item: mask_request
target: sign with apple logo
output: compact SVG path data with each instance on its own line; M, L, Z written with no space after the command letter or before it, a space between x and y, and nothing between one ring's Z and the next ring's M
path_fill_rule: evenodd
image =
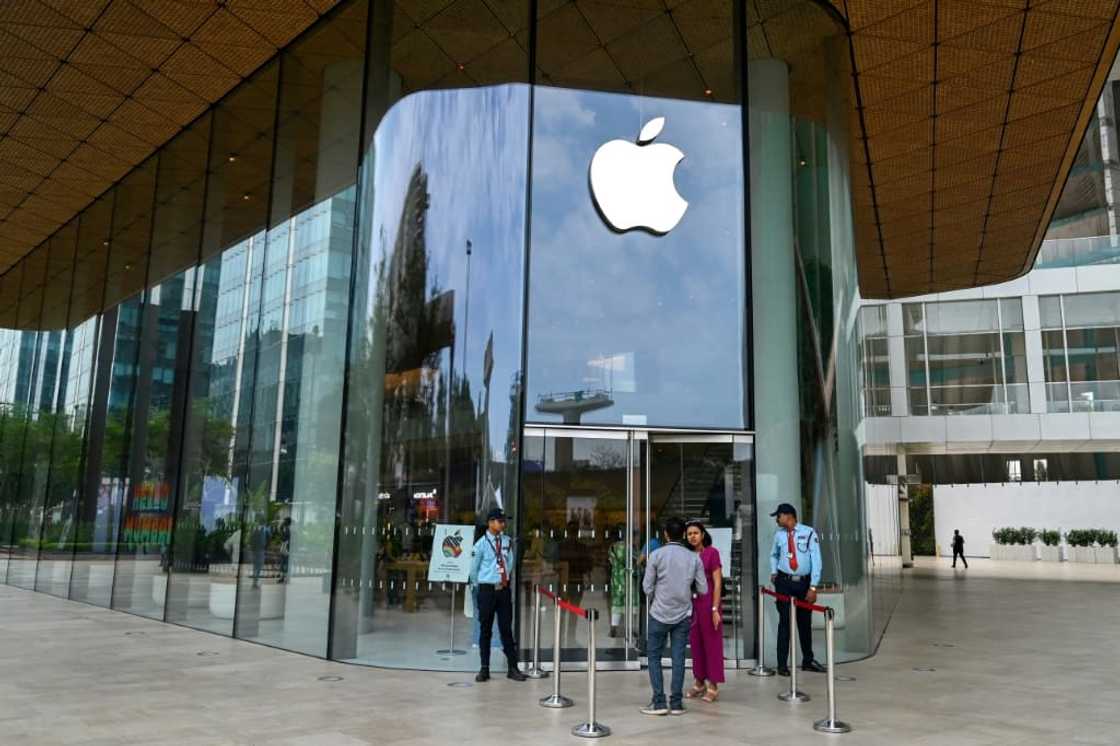
M609 227L618 232L640 229L659 235L667 234L679 223L689 204L677 192L673 179L675 168L684 157L683 151L669 144L651 144L664 128L665 117L658 117L649 121L641 130L636 143L620 139L612 140L600 146L595 153L590 164L590 185L593 199L600 214Z

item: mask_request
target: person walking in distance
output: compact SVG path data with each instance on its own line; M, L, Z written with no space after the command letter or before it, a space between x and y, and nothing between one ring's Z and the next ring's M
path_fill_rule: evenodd
M778 528L774 535L770 558L771 580L777 593L812 603L816 602L822 566L819 538L814 529L798 522L796 509L788 503L781 503L771 515L776 518ZM820 673L827 671L813 656L811 621L811 611L798 607L795 612L802 657L801 670ZM789 652L789 602L775 599L779 619L777 643L778 674L785 676L789 675Z
M683 696L685 653L689 633L693 593L704 595L708 593L708 586L700 556L683 545L684 523L680 518L669 518L664 529L666 544L652 553L647 560L643 584L645 592L650 599L647 648L648 658L648 672L652 690L651 703L640 710L644 715L684 715ZM667 707L663 683L662 654L668 639L672 664L671 690Z
M956 528L952 539L953 561L952 567L956 569L958 555L967 570L968 564L964 554L964 546L965 542L964 538L960 533Z
M512 540L503 534L508 519L500 508L494 508L487 516L487 531L475 546L470 575L470 584L478 589L478 611L480 626L480 639L479 643L480 669L475 678L476 683L490 680L489 671L493 623L496 615L498 622L498 628L508 665L507 678L516 681L526 681L526 676L518 669L518 649L512 633L512 619L513 613L511 583L513 568Z
M712 539L701 521L689 521L686 526L685 543L700 558L708 583L708 593L694 595L690 631L694 684L685 696L689 698L699 698L708 703L714 703L719 697L719 684L724 683L723 633L721 611L722 579L722 566L719 552L712 544Z

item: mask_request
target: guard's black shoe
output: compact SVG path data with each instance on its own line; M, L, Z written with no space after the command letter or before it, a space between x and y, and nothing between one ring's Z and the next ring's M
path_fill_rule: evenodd
M787 677L790 676L790 669L785 666L779 666L777 670L778 675Z
M475 681L480 683L485 682L490 680L490 674L488 668L482 668L476 676Z
M810 660L802 664L801 670L809 672L822 673L826 673L827 669L815 660Z
M507 678L518 682L522 682L527 680L527 676L517 669L510 669L507 673Z

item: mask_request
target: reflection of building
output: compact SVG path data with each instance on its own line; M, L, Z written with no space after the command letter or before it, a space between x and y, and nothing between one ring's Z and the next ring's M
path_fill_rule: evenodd
M472 524L493 503L509 509L530 559L525 577L552 578L600 609L640 618L633 598L604 597L603 590L669 511L700 515L735 534L727 646L741 662L757 656L753 601L765 573L771 509L789 500L828 538L823 586L845 616L839 653L853 659L874 652L895 597L887 563L867 564L866 503L880 477L936 472L936 459L997 453L1008 480L1060 476L1072 462L1111 474L1117 380L1110 264L1044 269L1016 280L1033 261L1047 221L1054 225L1043 255L1110 257L1117 243L1112 88L1080 157L1074 152L1116 43L1114 3L1082 0L1076 24L1053 2L969 13L969 3L941 4L953 23L918 23L924 2L886 14L882 4L787 0L742 5L689 2L653 14L646 3L508 3L398 3L340 0L315 19L227 2L212 8L216 27L268 28L269 47L248 49L184 31L172 3L146 4L140 28L224 69L261 67L244 79L157 64L172 85L139 85L127 106L150 109L155 149L101 127L97 138L57 138L57 106L23 106L1 139L28 159L10 166L50 175L43 190L6 184L0 288L0 568L3 581L316 655L376 665L446 668L463 664L433 657L461 600L458 590L423 582L433 523ZM660 142L686 152L673 181L690 208L669 233L610 230L588 194L588 161L604 142L635 139L651 116L665 117ZM110 90L153 71L140 46L86 72ZM603 643L611 664L640 665L634 628ZM111 101L66 96L62 86L50 95L99 122ZM0 38L0 71L38 90L21 53L6 55ZM100 26L66 22L62 36L103 34ZM580 498L575 535L567 534L568 498ZM45 134L35 148L17 139L30 130ZM911 25L905 44L880 44Z

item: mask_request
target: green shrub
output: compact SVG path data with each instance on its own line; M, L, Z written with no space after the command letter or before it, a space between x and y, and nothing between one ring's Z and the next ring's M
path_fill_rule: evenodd
M1003 527L993 531L992 535L995 542L1000 545L1008 545L1017 543L1018 530L1010 527Z
M1040 532L1040 537L1044 545L1049 546L1056 546L1060 543L1061 535L1059 531L1055 530L1045 530L1045 529Z
M1017 541L1015 543L1023 545L1031 545L1039 537L1039 530L1029 527L1021 527L1018 531Z
M1102 547L1116 547L1118 543L1118 537L1117 532L1103 529L1099 529L1094 532L1097 544L1098 544Z
M1095 532L1091 530L1079 529L1075 529L1067 532L1066 537L1067 544L1073 547L1091 547L1095 540Z

